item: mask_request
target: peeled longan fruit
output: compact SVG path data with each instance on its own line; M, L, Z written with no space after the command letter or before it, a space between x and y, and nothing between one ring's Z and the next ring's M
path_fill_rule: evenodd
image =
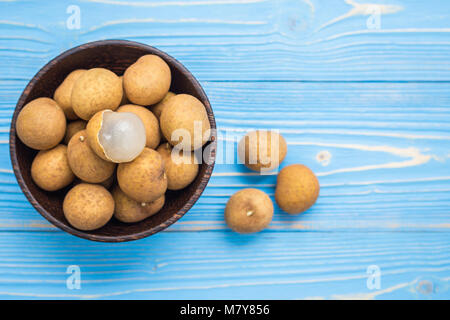
M209 140L210 132L210 125L207 113L205 107L201 101L191 95L185 94L178 94L168 99L160 117L160 123L163 134L169 143L174 146L178 146L179 148L195 150L201 147Z
M129 197L117 186L113 189L112 193L115 203L115 209L114 216L120 221L127 223L131 223L141 221L155 214L160 211L164 204L165 200L164 194L157 199L151 202L138 202L134 200Z
M71 96L73 87L76 80L83 74L88 70L79 69L78 70L72 71L65 79L55 91L53 98L63 110L68 120L74 120L78 118L78 117L73 110L71 100Z
M247 188L239 191L232 195L228 201L225 210L225 220L228 226L233 230L239 233L252 233L261 231L269 225L273 216L274 208L271 200L267 194L257 189L251 188Z
M76 133L85 129L87 124L87 122L82 120L76 120L78 121L73 121L68 123L67 125L66 132L64 139L64 143L67 144L68 144L72 136Z
M160 154L154 150L145 147L142 152L137 158L130 162L124 163L119 163L117 171L117 177L119 186L123 192L136 201L141 202L151 202L159 198L166 192L167 186L167 177L164 171L164 165L163 160Z
M146 130L143 122L139 116L134 113L128 112L113 112L110 110L104 110L95 114L90 120L87 125L87 135L89 145L98 156L105 160L117 163L132 161L141 153L145 146L146 142Z
M97 229L105 225L111 218L114 212L114 200L111 194L102 186L94 184L82 183L73 187L66 195L63 204L63 211L66 218L72 226L78 229L87 231Z
M16 131L19 138L24 144L31 148L38 150L44 150L52 148L59 144L62 140L66 131L66 119L63 111L54 100L47 98L38 98L26 104L19 114L16 123Z
M198 163L195 163L195 156L193 153L185 154L182 151L178 152L172 153L172 148L167 142L158 147L157 151L162 157L164 162L165 172L167 176L168 186L166 187L170 190L179 190L184 188L188 186L196 177L198 173L199 167Z
M91 183L102 183L113 175L116 164L102 159L95 154L89 146L86 139L87 135L86 130L83 130L76 133L69 142L67 151L69 164L74 174L83 181Z
M93 68L82 74L75 82L72 90L71 101L72 107L76 115L82 119L89 120L93 115L99 111L107 109L114 110L118 108L123 96L122 82L118 76L113 72L103 68Z
M145 55L140 58L133 64L127 68L124 74L123 79L124 86L127 97L133 104L144 105L152 105L162 100L169 90L171 82L171 72L169 67L163 59L155 55Z
M238 153L241 160L249 169L256 171L269 171L277 168L284 159L287 152L287 145L285 139L279 134L273 131L263 130L258 130L247 133L240 141L238 147Z
M286 167L281 170L278 174L275 195L275 199L279 207L284 211L290 214L298 214L307 210L315 203L319 195L320 187L318 179L312 171L306 166L299 164L294 164Z
M68 163L67 151L67 147L61 144L49 150L43 150L38 153L32 162L31 171L31 175L34 182L42 189L48 191L55 191L65 187L73 181L75 177Z
M162 111L166 105L168 99L176 95L175 94L175 93L169 91L161 101L154 105L150 107L150 109L158 119L159 120L161 116Z
M117 112L128 112L133 113L139 117L142 121L145 128L146 136L146 142L145 146L152 149L156 149L160 142L161 137L160 132L159 122L155 115L145 107L129 104L121 106L118 110L117 108Z

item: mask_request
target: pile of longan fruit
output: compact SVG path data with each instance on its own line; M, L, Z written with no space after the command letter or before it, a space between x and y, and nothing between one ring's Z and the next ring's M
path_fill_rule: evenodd
M263 191L252 188L245 188L232 195L228 201L225 210L225 219L228 226L233 230L239 233L252 233L261 231L269 225L273 218L274 206L269 196ZM299 214L310 208L316 201L319 195L320 187L317 177L309 168L301 164L293 164L285 167L278 173L275 194L276 203L284 211L290 214ZM269 172L277 168L284 159L287 153L287 145L285 139L275 131L261 130L248 132L238 143L238 156L247 168L257 172Z
M102 227L113 217L125 223L138 222L158 212L164 206L166 190L179 190L188 186L197 176L199 169L198 161L194 161L194 149L201 148L209 139L210 125L205 107L201 101L191 95L169 93L172 77L170 67L158 55L144 55L126 69L122 77L104 68L95 68L87 70L73 70L54 92L53 98L45 97L38 98L25 105L17 117L16 126L17 137L27 146L39 151L32 162L31 175L33 180L41 189L51 192L71 186L64 199L63 211L66 218L73 227L82 230L94 230ZM186 130L196 141L190 141L182 137L172 140L172 133L179 129ZM197 121L201 123L202 134L199 141L194 136L194 125ZM173 147L180 144L189 152L172 153Z

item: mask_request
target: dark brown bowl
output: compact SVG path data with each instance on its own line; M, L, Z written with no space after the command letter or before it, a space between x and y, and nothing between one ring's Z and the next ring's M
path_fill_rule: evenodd
M212 130L216 128L215 119L208 99L200 84L188 70L179 62L167 54L155 48L139 43L120 40L104 40L85 44L66 51L52 60L39 71L31 80L20 97L13 115L10 132L10 155L15 175L22 190L30 202L42 216L59 228L73 235L90 240L108 242L120 242L140 239L156 233L168 227L182 217L193 205L199 198L206 186L212 173L215 158L216 144L215 129L210 140L203 148L205 154L197 178L193 183L184 189L176 192L168 191L166 195L166 203L160 212L140 222L132 224L124 224L113 218L108 224L98 230L90 231L82 231L72 227L64 217L62 206L64 197L69 188L55 192L47 192L40 189L32 180L30 168L37 151L26 147L17 137L15 127L17 117L21 109L30 101L39 97L52 97L55 90L68 74L75 69L88 69L96 67L102 67L111 70L121 76L126 68L133 63L141 56L147 54L156 54L165 60L171 68L172 76L171 91L178 93L186 93L195 96L205 105Z

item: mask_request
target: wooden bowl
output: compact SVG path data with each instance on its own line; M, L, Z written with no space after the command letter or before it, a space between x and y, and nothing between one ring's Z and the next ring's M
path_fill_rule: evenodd
M88 69L96 67L104 67L121 76L126 68L144 54L156 54L165 60L171 68L172 75L171 92L191 94L202 101L206 108L212 130L216 128L215 119L208 99L200 84L188 70L179 62L167 54L155 48L139 43L120 40L108 40L88 43L68 50L49 62L34 76L25 89L18 102L12 119L10 133L10 155L15 175L22 190L30 202L42 216L59 228L73 235L90 240L108 242L120 242L140 239L156 233L168 227L182 217L193 205L199 198L206 186L212 173L215 159L216 143L215 129L210 140L204 147L204 159L200 166L198 175L194 182L183 190L167 192L165 205L160 212L140 222L132 224L125 224L113 218L108 224L101 228L93 231L82 231L72 227L64 217L62 206L64 197L71 186L56 192L47 192L40 189L32 180L30 167L37 151L26 147L17 137L15 127L17 117L21 109L29 102L39 97L53 97L54 92L59 85L70 72L76 69Z

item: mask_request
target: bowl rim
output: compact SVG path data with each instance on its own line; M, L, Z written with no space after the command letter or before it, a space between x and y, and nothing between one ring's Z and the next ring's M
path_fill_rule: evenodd
M215 117L209 100L204 90L199 82L186 67L177 60L168 54L152 46L134 41L110 39L94 41L82 44L67 50L52 59L46 64L32 77L23 91L15 107L10 125L9 140L9 145L11 162L16 179L22 191L28 200L37 211L47 220L52 224L65 232L84 239L101 242L121 242L132 241L144 238L159 232L173 224L186 214L197 201L205 189L210 178L215 164L217 142ZM149 229L131 234L117 236L95 235L75 228L62 222L51 215L38 201L30 191L23 177L19 167L17 154L15 146L17 142L15 125L19 112L25 105L25 101L39 79L60 60L82 50L107 45L112 45L127 46L144 49L151 54L156 54L177 68L188 77L192 84L200 93L205 106L212 131L211 135L211 139L207 144L209 147L208 159L205 161L206 169L195 192L189 197L184 205L168 219L157 225Z

